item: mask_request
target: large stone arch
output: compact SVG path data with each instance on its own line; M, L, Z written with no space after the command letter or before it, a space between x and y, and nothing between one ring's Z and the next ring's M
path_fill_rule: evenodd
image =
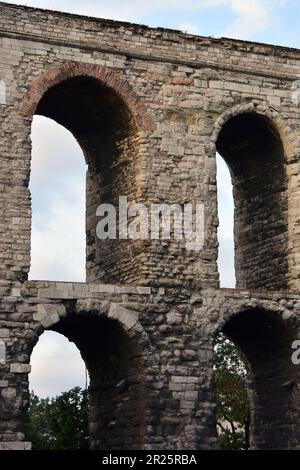
M211 144L210 151L210 155L214 156L216 149L216 144L220 132L223 126L231 119L242 114L253 113L266 118L270 120L279 133L284 145L285 153L287 161L292 161L295 157L299 149L298 147L296 135L295 133L288 123L288 120L277 111L270 107L263 106L253 102L237 105L227 109L215 120L210 140Z
M31 343L28 349L30 354L40 336L46 331L54 331L63 335L77 346L85 363L90 376L89 397L90 406L89 415L89 423L90 445L91 449L117 449L144 448L148 443L147 428L149 415L146 411L151 408L151 392L147 391L145 377L150 374L155 358L154 351L148 336L138 319L138 314L117 303L90 299L84 299L68 305L56 304L38 304L35 316L36 321Z
M51 68L33 80L28 89L21 104L20 113L24 118L31 118L37 109L38 104L45 93L54 86L67 79L83 76L92 77L98 80L115 91L127 105L135 119L137 125L141 130L148 131L153 130L153 124L147 110L146 106L121 75L115 71L101 65L81 63L79 62L73 62L69 63L64 63Z
M123 240L118 244L113 238L103 240L96 235L96 228L100 218L97 214L97 208L102 204L113 204L118 216L119 196L127 196L129 201L139 200L143 191L143 175L147 153L149 136L154 126L144 103L128 84L122 74L103 66L73 62L61 64L49 69L34 80L29 86L20 109L20 114L28 124L27 137L30 146L31 140L29 134L32 117L36 114L52 119L70 131L81 147L87 164L86 189L86 277L88 282L136 282L140 277L140 268L138 262L135 269L131 268L132 255L138 257L143 250L141 241Z
M213 337L215 340L220 332L224 334L240 349L242 357L247 367L247 385L251 416L250 427L250 446L254 449L295 449L299 444L299 436L296 423L299 419L299 373L298 368L292 361L292 343L299 335L299 316L290 309L275 301L254 298L238 302L233 307L225 302L220 307L220 321L215 325Z
M211 138L211 157L218 151L229 167L232 180L235 211L234 237L235 241L235 261L237 288L258 288L287 289L289 285L291 276L290 267L291 260L290 256L291 238L287 228L290 215L290 201L288 184L288 164L294 160L296 154L295 139L294 133L285 120L273 109L250 103L244 105L240 105L226 111L216 120Z

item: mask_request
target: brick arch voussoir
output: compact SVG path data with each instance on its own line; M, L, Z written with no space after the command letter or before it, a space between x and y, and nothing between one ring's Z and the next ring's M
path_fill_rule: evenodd
M275 301L267 300L259 300L257 299L249 300L239 303L235 307L229 306L225 304L220 308L221 312L221 320L217 323L213 333L213 341L222 331L227 323L242 314L246 312L253 311L258 309L272 314L276 316L287 326L289 325L294 328L296 322L300 322L300 315L296 312L292 313L288 308L286 308Z
M142 101L140 97L135 93L120 73L101 65L78 63L64 63L49 69L41 75L34 79L27 91L21 105L20 114L26 118L32 118L37 108L39 102L43 96L49 89L63 81L72 78L80 76L85 76L97 79L104 85L112 89L121 99L128 108L134 119L138 130L149 131L154 129L153 123L148 113L146 105Z
M85 298L83 299L78 299L72 315L80 315L84 316L93 315L105 317L109 320L117 322L127 334L129 339L136 341L141 353L143 351L149 353L147 361L149 367L155 360L156 353L149 336L140 322L138 313L130 310L117 303L104 300L100 300ZM41 303L36 306L36 311L33 315L34 326L33 329L34 337L31 347L31 351L34 347L39 337L46 331L50 330L69 314L66 305L59 303Z
M296 142L297 141L295 133L287 122L287 120L272 108L250 102L251 103L241 104L228 109L221 114L214 123L213 130L210 140L210 145L209 152L211 156L214 156L216 152L216 145L221 130L228 121L233 118L246 113L252 113L265 118L269 120L269 121L279 133L284 149L287 162L288 161L292 161L297 153Z

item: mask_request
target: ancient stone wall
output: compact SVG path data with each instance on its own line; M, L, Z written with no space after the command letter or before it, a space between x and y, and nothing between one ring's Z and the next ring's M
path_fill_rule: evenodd
M91 377L90 398L90 435L92 448L196 449L217 447L213 369L213 346L216 335L222 330L238 344L247 358L250 368L249 385L252 416L252 446L258 448L299 448L299 370L291 361L291 344L299 335L299 174L299 109L292 83L299 78L299 51L275 46L223 39L204 38L173 31L16 6L0 3L0 83L5 83L5 98L0 105L0 345L0 448L22 448L30 446L24 441L31 351L42 332L48 329L58 331L76 343L84 358ZM27 281L30 264L31 210L29 188L31 148L30 134L34 113L50 117L69 129L81 145L87 164L87 284ZM117 203L119 196L143 203L205 204L204 247L199 251L191 251L179 240L141 240L101 241L96 238L96 208L101 203ZM229 165L234 187L237 290L220 290L216 260L218 248L217 236L216 153L217 149Z
M90 435L92 448L203 449L216 448L218 444L215 422L215 404L213 374L213 349L215 336L222 330L240 346L250 364L250 403L253 417L251 439L253 448L299 448L299 367L291 363L291 343L299 334L300 300L298 295L240 291L232 289L206 290L199 294L182 288L180 295L172 289L89 284L30 281L6 299L6 313L2 312L1 336L6 340L6 363L2 365L1 437L4 446L23 439L28 393L27 373L30 369L30 354L40 335L47 329L60 332L77 345L87 365L91 377L90 396Z

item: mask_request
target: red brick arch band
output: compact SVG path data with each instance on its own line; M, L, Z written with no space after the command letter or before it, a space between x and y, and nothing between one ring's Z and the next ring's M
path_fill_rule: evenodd
M146 131L153 131L153 124L148 114L147 109L141 98L137 96L126 81L116 72L106 67L92 64L77 63L65 63L51 68L35 79L31 84L22 103L20 112L23 117L31 118L35 112L39 102L45 93L52 87L67 79L80 76L87 76L97 79L102 83L115 91L115 92L123 101L127 106L132 115L135 120L138 129Z

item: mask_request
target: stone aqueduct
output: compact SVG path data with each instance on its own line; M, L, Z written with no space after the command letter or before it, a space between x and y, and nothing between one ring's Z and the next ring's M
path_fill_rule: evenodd
M28 376L31 352L43 331L53 330L61 333L78 346L90 373L90 441L93 449L217 449L213 366L213 346L216 335L222 330L239 345L249 364L249 397L251 408L251 444L253 448L300 448L300 367L291 363L292 342L299 337L300 305L300 110L292 84L300 77L300 54L298 50L240 41L199 37L180 32L29 8L0 3L0 80L6 87L6 102L0 105L0 350L0 449L22 449L31 447L25 441L24 428L28 403ZM31 208L28 186L31 155L31 124L34 113L50 117L71 131L81 146L87 163L86 230L86 283L69 283L27 280L30 262ZM95 210L100 202L115 202L120 194L138 202L205 203L205 242L202 252L187 251L177 240L101 242L95 238ZM216 149L231 169L235 203L236 289L219 289L217 228Z

